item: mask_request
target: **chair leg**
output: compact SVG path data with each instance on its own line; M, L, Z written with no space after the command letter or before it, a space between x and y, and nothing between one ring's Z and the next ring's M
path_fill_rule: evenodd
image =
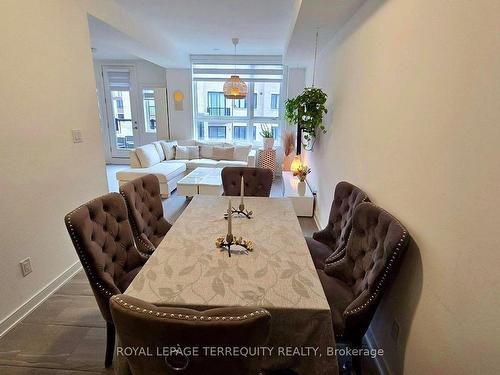
M107 333L107 342L106 346L105 363L105 367L107 368L111 367L113 359L115 346L115 327L112 323L108 322L106 323Z

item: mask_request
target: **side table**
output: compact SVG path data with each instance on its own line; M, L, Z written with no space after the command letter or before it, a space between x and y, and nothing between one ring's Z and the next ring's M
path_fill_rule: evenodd
M271 169L273 173L273 182L276 174L277 163L276 162L277 157L276 154L276 149L259 149L258 152L258 167Z

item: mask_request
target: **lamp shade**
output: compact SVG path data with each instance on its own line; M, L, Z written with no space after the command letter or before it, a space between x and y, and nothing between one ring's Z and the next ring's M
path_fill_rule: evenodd
M248 88L245 82L240 79L238 75L232 75L229 79L225 81L223 88L225 98L230 99L242 99L246 97L248 92Z
M299 155L296 155L294 158L294 159L291 164L290 169L292 173L296 173L301 166L302 165L301 160Z

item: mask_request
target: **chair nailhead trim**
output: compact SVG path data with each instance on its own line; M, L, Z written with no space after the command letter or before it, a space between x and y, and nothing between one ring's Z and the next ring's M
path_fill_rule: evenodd
M147 250L151 251L151 253L155 251L157 249L151 244L149 244L145 242L140 238L137 226L136 225L135 220L132 219L131 210L129 206L128 201L124 193L121 188L119 190L121 194L125 201L127 209L129 216L129 221L131 225L133 231L134 237L134 239L142 244ZM146 253L142 251L140 251L138 246L138 250L140 254L147 258L148 258L153 254Z
M159 311L155 310L151 310L136 308L135 311L144 314L154 315L158 317L161 317L169 319L172 318L178 320L194 320L192 321L201 320L201 321L206 320L211 321L213 317L216 321L223 320L221 321L231 320L242 320L249 319L249 316L252 317L256 315L271 315L265 310L257 310L247 315L247 314L240 316L216 316L214 317L209 316L199 315L169 314ZM124 307L129 309L134 310L132 304L128 304L122 299L118 296L114 295L116 296L111 297L111 301L116 303Z
M82 250L81 246L76 236L75 232L71 219L72 215L87 206L87 205L96 201L101 198L96 198L78 207L72 211L67 215L67 222L69 229L70 236L81 260L81 262L88 275L89 275L91 280L93 280L96 278L90 267L87 259L85 254ZM98 282L94 280L94 285L100 292L109 297L110 297L114 294ZM119 194L117 193L110 193L113 194Z
M360 306L351 310L343 312L343 315L347 317L347 316L355 314L360 312L370 305L378 296L381 290L387 276L391 268L394 261L399 254L401 247L406 239L408 233L399 221L399 220L382 208L381 208L370 202L365 202L378 208L388 215L393 218L397 225L402 229L403 233L401 237L391 258L388 262L386 269L379 282L375 288L375 291L371 294L366 302ZM332 263L334 264L338 262Z

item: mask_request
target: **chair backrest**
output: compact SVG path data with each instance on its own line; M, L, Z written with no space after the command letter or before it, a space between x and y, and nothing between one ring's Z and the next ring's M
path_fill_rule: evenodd
M100 309L105 320L111 322L111 315L109 309L109 299L112 295L124 292L117 287L117 283L125 277L132 270L144 264L145 258L140 255L135 246L131 228L128 219L126 206L122 196L117 193L109 193L84 204L69 213L65 217L66 226L76 251L86 273Z
M356 186L346 181L342 181L337 184L335 189L333 201L331 207L328 224L324 231L328 233L326 237L326 244L333 250L333 254L326 260L326 263L337 260L344 256L345 250L352 226L352 218L355 210L358 205L364 202L369 202L369 198L365 192Z
M269 331L271 315L261 308L241 307L219 308L202 311L183 308L157 306L129 296L119 295L111 298L110 303L113 319L122 347L136 347L153 354L153 356L138 355L126 357L133 375L154 374L210 375L221 374L258 374L260 361L258 357L246 356L227 356L206 352L204 348L217 348L260 347L266 344ZM182 354L160 352L165 356L158 355L157 348L178 348Z
M329 275L341 279L351 288L353 295L353 300L347 307L343 314L346 319L346 332L362 335L367 329L382 294L394 277L399 266L403 254L409 243L409 233L396 218L381 208L371 203L362 203L355 210L352 222L352 230L347 244L345 256L339 261L329 265L325 270Z
M150 254L154 251L170 228L171 224L165 219L160 194L160 186L158 178L154 174L149 174L133 180L125 184L120 187L120 192L125 199L128 208L130 221L138 249L145 254Z
M245 185L244 190L244 195L246 196L269 197L270 195L273 179L273 172L269 169L265 168L245 167L225 167L222 171L222 180L224 192L224 195L229 196L240 196L241 177L243 176Z

